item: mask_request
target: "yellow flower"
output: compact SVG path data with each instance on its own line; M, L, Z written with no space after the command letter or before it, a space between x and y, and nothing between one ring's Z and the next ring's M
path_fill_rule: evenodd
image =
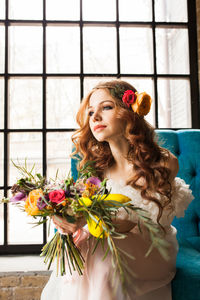
M91 217L87 220L88 228L89 232L94 236L98 238L98 237L103 238L103 231L104 231L106 238L108 235L103 229L103 227L106 227L105 223L103 221L99 220L99 218L98 217L93 215L93 216L96 220L96 221L91 218Z
M114 201L122 203L126 203L131 201L132 200L128 197L124 195L120 194L109 194L108 196L104 198L103 196L102 200L107 201Z
M152 101L151 97L145 92L138 94L137 92L136 95L137 96L136 100L131 106L134 112L141 116L144 116L148 114L150 110Z
M37 200L41 197L43 196L43 192L42 189L35 189L37 190L32 190L29 194L25 202L25 210L27 213L27 214L32 216L37 215L41 213L37 206Z
M82 197L79 199L79 203L82 207L84 205L88 207L89 206L91 206L92 202L90 198L88 197Z

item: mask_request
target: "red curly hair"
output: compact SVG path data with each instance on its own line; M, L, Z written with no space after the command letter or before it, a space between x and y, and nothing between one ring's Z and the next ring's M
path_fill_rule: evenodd
M96 86L94 88L82 102L79 110L77 114L77 122L80 127L72 136L72 140L77 150L73 154L79 153L81 155L80 168L88 161L94 161L96 171L99 177L102 178L106 169L110 167L114 164L114 160L108 142L100 142L95 139L89 127L89 119L87 111L92 93L98 89L106 89L112 96L116 103L117 117L126 121L125 136L129 144L129 150L127 156L127 160L133 164L133 176L128 180L127 184L131 185L134 188L141 191L141 196L145 199L152 201L157 204L159 211L157 219L158 224L161 217L163 208L171 202L171 185L169 181L170 174L170 170L164 166L163 162L168 160L169 155L169 151L159 146L156 140L156 137L154 129L144 118L131 110L122 102L122 98L117 97L117 90L131 90L136 92L136 90L133 86L126 82L121 80L112 80L114 81L101 82ZM155 197L156 193L165 196L166 201L161 201ZM144 185L139 185L137 182L141 177L144 181Z

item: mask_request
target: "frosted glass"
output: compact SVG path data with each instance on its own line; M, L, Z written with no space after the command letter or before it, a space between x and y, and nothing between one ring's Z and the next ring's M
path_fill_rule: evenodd
M43 17L43 1L39 0L9 0L9 18L12 19L24 19L29 20L27 19L33 20L42 19Z
M4 79L0 77L0 128L2 129L4 126Z
M71 160L70 155L72 152L72 143L71 138L72 132L57 132L55 133L48 133L47 136L47 174L48 178L55 178L57 170L58 170L58 176L61 180L67 176L68 175L71 168Z
M1 204L0 207L0 244L1 246L4 242L4 218L3 220L4 212L4 205ZM2 199L4 195L3 190L0 190L0 199Z
M46 0L46 18L50 20L79 20L80 18L80 0L61 0L57 1L53 0Z
M191 106L190 85L189 80L185 79L158 79L158 114L159 128L191 128Z
M35 73L42 72L42 35L43 31L41 26L10 26L9 29L9 72L16 73Z
M17 181L15 180L20 178L20 174L16 168L13 165L11 161L12 160L16 163L21 165L24 166L25 160L26 158L27 160L27 166L29 170L30 170L34 163L36 172L41 173L42 173L42 134L40 133L29 132L27 133L10 133L9 136L9 144L10 142L9 151L9 170L8 179L9 185L12 185Z
M9 128L41 128L42 126L42 80L37 78L17 78L9 80Z
M0 19L5 19L5 0L0 0Z
M188 44L189 46L188 39L188 29L164 28L158 28L156 29L157 61L157 72L160 73L171 74L175 73L182 74L189 74L189 51Z
M83 43L84 65L84 73L117 73L117 69L116 34L116 28L112 27L95 27L85 26L83 29Z
M46 31L47 41L47 73L73 73L80 72L80 30L78 26L55 26L57 27L48 26Z
M22 211L15 205L9 204L8 209L8 244L42 244L43 242L43 226L41 225L36 227L35 228L33 223L37 222L36 221L33 217L29 216L23 211Z
M102 1L96 0L84 0L83 3L83 20L100 21L115 21L116 19L116 0L108 0L110 1L104 0L100 0Z
M48 78L47 81L47 128L73 128L77 127L76 120L76 114L78 110L80 103L80 80L76 78Z
M5 61L5 27L1 25L0 26L0 73L4 73Z
M145 73L143 74L153 73L153 46L152 33L152 29L147 27L120 27L120 49L121 69L121 73L126 73L130 74L131 73L140 74Z
M3 133L0 133L0 150L1 148L0 153L0 186L3 186L4 180L4 138Z
M168 1L155 0L155 19L158 23L158 21L173 22L187 22L187 0L166 0Z
M119 0L119 20L122 21L152 21L152 0Z
M152 99L152 103L150 112L144 117L151 125L155 126L155 104L154 97L155 99L154 86L154 80L151 78L146 78L138 77L132 78L134 77L125 78L121 77L121 81L122 80L126 81L136 88L136 90L140 93L144 92L148 93L151 97Z

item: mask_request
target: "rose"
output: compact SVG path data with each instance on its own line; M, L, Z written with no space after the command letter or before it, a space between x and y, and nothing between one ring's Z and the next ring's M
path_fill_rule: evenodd
M60 189L59 190L55 190L49 193L49 198L52 203L60 204L59 203L65 200L65 194L64 190Z
M124 93L123 98L122 96L122 100L129 108L130 106L130 105L134 103L136 98L136 94L131 90L126 90Z
M36 215L40 215L41 213L38 208L37 203L39 198L43 197L43 193L42 189L35 189L37 190L33 190L29 193L27 198L25 202L25 207L24 207L27 214L32 216Z
M151 97L145 92L138 94L136 94L136 98L137 96L135 103L131 105L132 108L134 112L141 116L144 116L148 114L150 110L152 101Z

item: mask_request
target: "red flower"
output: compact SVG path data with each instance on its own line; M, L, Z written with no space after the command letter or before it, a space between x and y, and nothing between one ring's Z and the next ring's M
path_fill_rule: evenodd
M136 94L131 90L126 90L124 93L123 98L122 96L122 100L129 108L130 106L130 105L134 103L136 99Z
M54 203L58 204L64 200L65 198L65 194L64 190L60 189L61 190L55 190L49 193L49 198L52 203Z

